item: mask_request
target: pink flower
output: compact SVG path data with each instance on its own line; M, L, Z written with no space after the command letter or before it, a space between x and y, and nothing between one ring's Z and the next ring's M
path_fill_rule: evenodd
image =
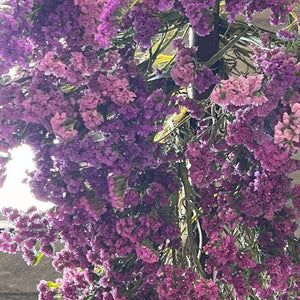
M93 92L88 90L80 100L80 114L82 118L84 121L86 127L91 130L95 130L98 126L102 124L104 120L103 116L97 111L97 105L105 103L105 99L101 97L100 93Z
M300 103L294 103L291 107L292 114L284 113L282 118L282 122L280 121L275 125L274 130L274 143L279 145L282 148L294 154L300 147L300 143L299 145L300 139Z
M105 76L107 75L100 74L98 78L98 82L100 83L100 87L102 92L102 96L106 99L111 101L117 105L120 106L127 104L135 100L136 96L137 95L133 92L128 90L127 88L129 84L128 80L125 78L119 78L115 76L109 75Z
M39 70L44 72L45 75L52 75L56 77L68 78L68 73L67 66L63 63L60 61L54 61L54 55L52 52L48 52L43 59L38 67Z
M247 78L249 86L249 93L250 93L254 94L252 93L256 92L261 89L261 84L264 76L261 74L260 74L256 76L248 76Z
M50 122L54 132L56 135L65 140L70 140L75 137L78 133L77 130L73 130L74 122L68 125L68 126L64 124L67 120L67 116L66 113L61 113L60 115L57 111L55 115L53 118L52 117Z
M179 64L175 64L171 71L171 75L175 83L180 86L185 87L189 84L194 82L194 67L193 63L188 63L183 66L177 65Z
M221 106L225 107L231 104L237 106L249 105L258 106L268 101L264 94L259 91L261 88L261 83L263 79L263 75L243 77L242 75L237 78L231 77L227 80L222 80L221 85L214 90L211 95L211 100L215 103Z
M143 245L138 245L136 249L135 249L137 256L137 257L146 262L151 264L154 263L158 262L159 259L157 255L154 253L147 247Z

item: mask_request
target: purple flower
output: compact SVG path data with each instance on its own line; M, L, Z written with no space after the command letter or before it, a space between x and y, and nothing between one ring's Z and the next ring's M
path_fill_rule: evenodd
M124 1L122 0L113 0L105 3L102 9L101 14L99 19L100 23L97 29L97 33L95 36L95 38L101 48L107 48L110 46L110 42L111 38L115 36L117 34L118 28L115 23L115 19L114 15L118 9L124 5Z
M137 245L135 250L138 258L139 258L147 263L153 264L154 263L158 262L159 259L157 255L151 250L146 246L141 245Z
M153 17L153 12L144 7L139 5L135 5L135 7L130 11L129 16L132 20L132 25L135 31L135 35L134 37L135 39L142 49L147 49L151 47L151 38L156 34L160 27L160 19L156 17Z
M200 72L197 73L196 76L194 83L195 86L199 93L202 93L210 87L214 85L219 83L220 79L218 75L214 75L212 71L212 70L205 66L203 66Z
M212 11L215 5L216 0L212 0L204 1L198 0L194 1L190 0L185 0L181 1L181 3L184 8L186 16L188 17L191 24L193 28L199 36L203 36L207 35L211 32L212 28L210 25L210 14L212 14Z

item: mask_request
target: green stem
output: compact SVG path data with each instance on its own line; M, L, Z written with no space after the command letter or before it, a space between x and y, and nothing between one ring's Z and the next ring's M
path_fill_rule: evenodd
M210 67L213 65L222 58L224 54L236 44L241 38L241 37L245 35L245 34L248 30L248 28L247 28L243 30L243 31L230 41L221 49L206 62L205 63L206 66Z
M205 274L200 263L200 258L198 258L199 252L197 254L193 233L192 219L193 211L190 201L192 201L192 197L193 193L192 188L189 181L188 171L185 162L181 162L180 164L179 162L179 172L180 176L184 189L185 198L186 212L186 223L187 233L188 237L187 238L192 258L198 272L203 276L205 276Z

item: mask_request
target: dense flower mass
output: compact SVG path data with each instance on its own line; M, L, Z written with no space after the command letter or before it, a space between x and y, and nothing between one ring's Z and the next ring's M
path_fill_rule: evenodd
M207 35L211 32L212 28L212 25L210 21L212 17L210 13L213 9L216 4L215 0L204 1L198 0L194 1L190 0L184 0L182 1L181 2L183 7L186 15L189 19L189 21L195 31L199 36L203 36Z
M176 56L176 60L171 70L171 74L172 78L177 85L183 87L187 87L190 83L196 88L199 93L202 93L215 84L219 83L219 77L215 75L211 69L206 66L202 66L200 70L196 70L198 69L194 62L195 55L196 57L197 48L195 47L188 48L184 46L182 39L178 39L173 42L173 46L179 50Z
M0 184L4 183L6 166L11 148L24 144L31 146L35 155L36 169L27 175L33 194L39 199L52 202L55 207L43 213L32 207L26 213L8 207L2 211L14 227L0 232L0 250L9 253L22 252L25 262L35 265L45 256L52 258L54 269L62 275L53 282L42 280L37 287L40 300L137 299L208 299L299 299L300 275L299 238L296 221L300 212L300 184L292 184L289 173L299 169L300 162L292 157L300 149L300 89L299 43L290 36L288 41L275 34L251 25L252 14L270 8L272 24L285 23L288 30L298 24L297 14L293 12L293 1L260 1L122 0L105 1L101 0L19 1L7 0L0 3L0 124ZM198 35L196 44L187 45L187 32L191 29ZM235 21L236 14L245 14L249 22ZM208 59L203 59L202 52L209 52Z
M294 103L291 107L291 112L290 116L286 111L283 115L282 123L280 120L277 124L274 129L275 130L274 137L274 142L278 144L282 147L292 152L296 152L299 149L300 145L300 103Z
M231 104L237 106L252 105L257 106L263 104L269 100L260 92L263 76L262 74L257 76L248 76L247 78L240 76L236 80L233 76L227 80L222 80L221 83L222 85L214 90L211 96L213 102L225 107Z
M252 20L254 12L261 12L267 9L271 9L270 22L273 25L277 25L283 23L285 23L287 15L291 12L293 8L292 4L297 2L296 0L288 1L283 0L275 1L273 0L265 2L266 1L262 1L232 0L226 0L226 10L228 14L229 21L234 22L236 14L244 13L246 12L248 19Z

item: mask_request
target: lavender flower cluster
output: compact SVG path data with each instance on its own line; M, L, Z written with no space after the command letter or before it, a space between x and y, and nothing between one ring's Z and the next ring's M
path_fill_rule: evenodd
M52 202L55 206L44 214L33 208L24 213L8 208L2 212L16 227L0 233L0 250L9 253L21 251L27 264L36 264L43 255L53 258L53 266L62 276L54 282L41 281L38 287L40 300L69 299L232 299L280 299L298 299L300 282L299 240L295 236L297 215L300 210L300 186L292 186L287 174L299 168L299 163L290 157L299 147L299 86L300 82L298 56L284 48L255 48L252 52L257 74L235 78L216 75L206 62L198 62L197 47L185 47L181 38L172 43L178 52L174 61L170 60L162 73L169 77L156 80L152 73L154 60L138 61L134 52L151 48L158 34L167 35L188 23L199 36L209 35L214 26L214 17L218 12L218 1L126 0L105 1L101 0L23 1L7 0L0 8L0 19L4 25L0 30L0 54L0 151L7 154L11 148L23 143L30 145L35 153L36 169L28 175L32 191L38 199ZM249 18L254 11L271 8L273 24L280 21L291 11L293 1L228 1L225 6L231 22L236 13L246 12ZM204 99L188 99L186 89L191 84L200 94L214 88L211 96ZM179 105L187 107L189 116L172 117ZM1 184L4 179L8 155L0 160ZM162 131L164 137L155 143L155 133ZM57 242L64 244L61 251L54 249Z

